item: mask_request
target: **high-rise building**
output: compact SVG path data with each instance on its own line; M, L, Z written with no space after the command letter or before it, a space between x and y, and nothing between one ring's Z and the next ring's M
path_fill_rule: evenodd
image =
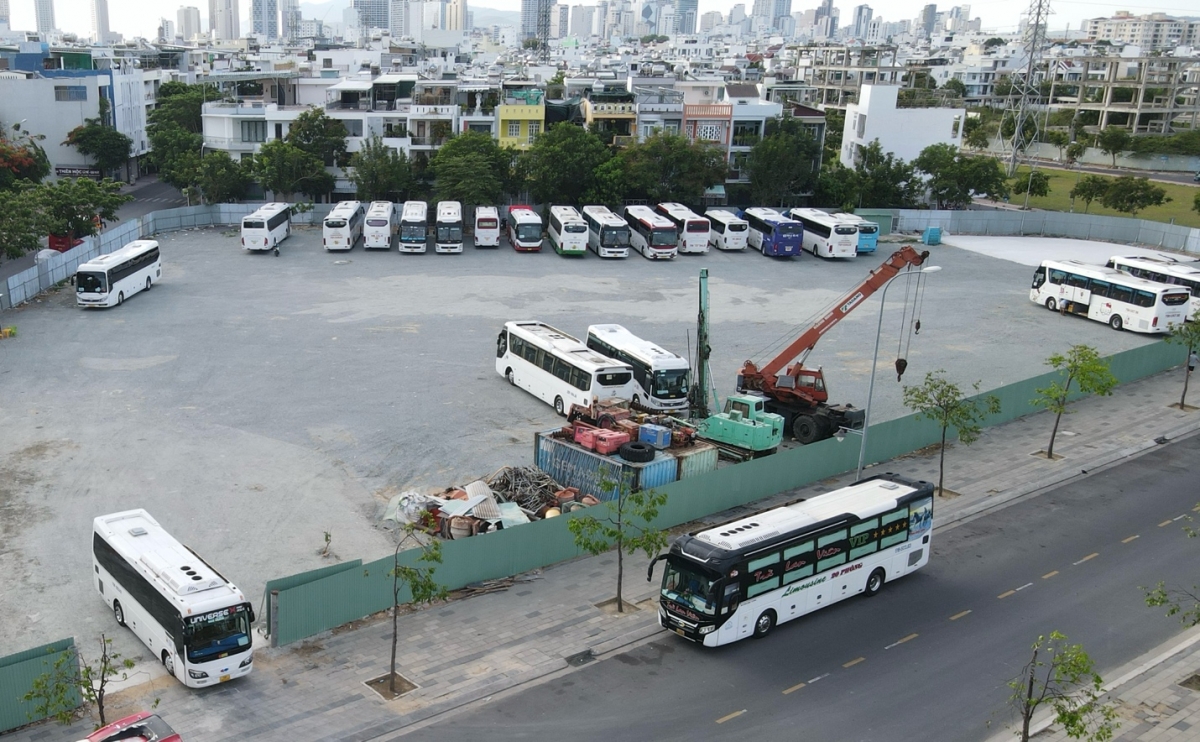
M591 36L594 30L595 22L596 7L592 6L576 5L571 9L570 30L570 35L585 39Z
M446 21L445 28L448 30L469 30L467 22L467 0L449 0L446 9Z
M771 18L774 5L774 0L754 0L751 12L751 17L756 18Z
M299 0L281 0L281 9L280 38L290 41L293 41L299 38L301 16L301 12L299 6Z
M389 32L393 39L412 36L409 26L410 11L408 0L390 0Z
M537 37L538 29L538 13L540 4L539 0L521 0L521 23L520 30L522 39Z
M107 0L92 0L91 8L92 14L92 26L93 42L101 44L107 43L110 35L109 23L108 6Z
M180 37L185 41L189 41L195 38L201 32L199 8L192 6L181 6L177 11L177 27Z
M0 0L0 31L6 31L10 29L10 9L9 0Z
M375 28L382 29L389 29L389 0L354 0L353 5L359 12L360 22L363 29Z
M40 33L48 33L54 31L56 27L54 12L53 0L35 0L36 30Z
M160 41L171 42L175 40L175 23L169 19L161 18L158 27L158 37Z
M930 37L933 33L937 18L937 9L936 4L927 4L922 10L919 18L920 24L920 30L925 37Z
M278 13L277 0L251 0L251 17L250 15L252 33L262 36L268 39L275 39L279 37L278 28Z
M790 23L791 8L792 4L791 0L774 0L771 15L772 27L779 30L784 30Z
M701 32L706 32L724 23L724 18L721 12L717 11L711 11L703 14L700 19L700 28Z
M851 36L855 39L865 40L867 35L868 27L873 15L873 11L871 7L866 5L859 5L854 8L852 20Z
M681 34L688 35L695 34L697 23L699 18L698 5L698 0L675 0L676 18L676 31Z
M728 21L729 25L733 26L742 24L746 19L746 6L742 3L737 3L731 9Z
M221 40L231 40L240 38L240 26L238 0L209 0L209 30L212 34L214 39Z

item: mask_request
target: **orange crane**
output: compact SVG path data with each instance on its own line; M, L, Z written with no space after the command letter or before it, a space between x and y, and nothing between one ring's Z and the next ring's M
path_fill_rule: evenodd
M828 312L761 368L749 360L745 362L737 378L738 392L757 392L765 396L767 411L783 415L786 427L800 443L807 444L830 437L841 427L862 428L863 411L850 405L830 405L822 369L805 367L803 362L823 335L903 269L920 266L929 255L928 251L919 253L910 246L905 246L894 253L862 282L853 288Z

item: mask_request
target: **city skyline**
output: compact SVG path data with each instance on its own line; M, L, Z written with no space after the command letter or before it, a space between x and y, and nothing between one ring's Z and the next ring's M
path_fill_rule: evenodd
M155 39L158 20L165 13L169 19L181 4L200 7L204 22L203 28L208 28L207 3L184 0L167 9L153 0L110 0L108 4L109 30L128 38L139 36ZM93 0L10 0L11 29L36 31L35 3L53 2L53 15L60 30L88 39L92 34ZM1078 30L1084 19L1110 16L1123 9L1136 14L1159 12L1180 17L1190 15L1185 8L1156 5L1148 0L1132 0L1119 6L1106 7L1102 13L1088 12L1096 7L1083 3L1053 3L1049 24L1051 31ZM860 0L835 1L842 27L852 23L854 8L862 3L870 6L875 17L881 17L890 22L916 19L928 2L924 0L885 0L864 3ZM981 18L983 28L1006 32L1016 31L1022 14L1028 9L1028 0L999 0L986 4L972 3L972 16ZM727 17L734 5L743 4L749 14L755 0L737 3L720 0L699 0L696 18L697 31L700 15L717 10ZM475 2L468 1L469 9L490 9L519 12L522 0L486 0ZM251 1L239 2L239 21L243 34L251 30ZM821 3L817 0L792 0L791 11L798 12L817 8ZM331 14L325 22L340 22L340 14ZM594 2L568 2L567 5L594 5ZM947 2L938 9L948 9L959 2Z

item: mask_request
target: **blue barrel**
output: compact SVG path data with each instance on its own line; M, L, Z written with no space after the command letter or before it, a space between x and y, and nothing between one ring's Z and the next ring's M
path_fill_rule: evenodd
M922 242L927 245L939 245L941 240L941 227L929 227L924 230Z

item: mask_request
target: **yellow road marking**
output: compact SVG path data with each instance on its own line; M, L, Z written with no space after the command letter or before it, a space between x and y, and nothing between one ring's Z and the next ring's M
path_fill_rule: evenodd
M916 633L911 633L913 634L908 635L901 639L896 642L897 645L905 643L916 638L920 635Z
M806 683L802 682L793 686L782 691L782 694L789 694L806 686Z
M1200 511L1200 505L1198 505L1192 509L1195 512Z
M843 664L843 668L848 668L865 661L865 657L860 657L853 660Z
M1170 520L1166 520L1158 524L1158 527L1164 527L1171 524L1174 521Z
M971 613L972 611L968 609L961 612L952 616L951 616L949 620L953 621L963 617Z
M735 718L747 712L743 709L729 714L715 721L717 724L721 724L725 722Z
M1093 553L1089 555L1078 561L1073 563L1073 567L1083 563L1088 561L1098 556L1098 553Z
M1125 544L1130 542L1140 537L1138 536L1140 535L1133 535L1133 536L1123 539L1121 543Z
M1059 570L1054 570L1042 576L1042 579L1048 579L1059 574Z
M1003 593L998 596L998 599L1003 599L1014 594L1015 594L1016 590L1010 590Z

